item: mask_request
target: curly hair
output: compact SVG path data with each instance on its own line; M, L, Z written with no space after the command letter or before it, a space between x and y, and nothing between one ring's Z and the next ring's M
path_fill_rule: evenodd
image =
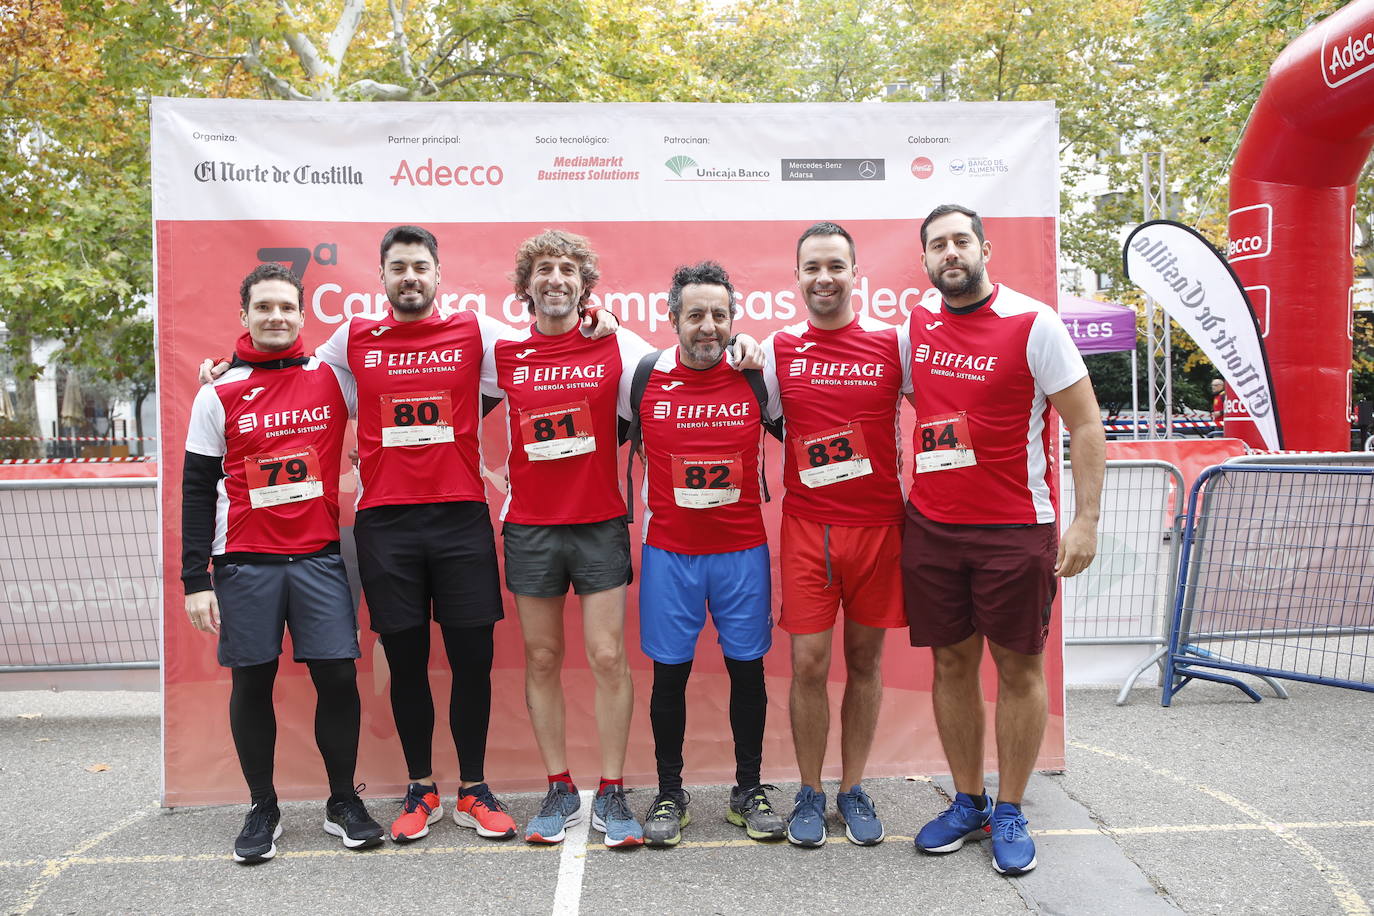
M522 242L517 251L515 268L508 277L513 283L516 296L530 305L527 290L535 261L541 257L569 257L579 264L582 286L581 296L577 304L580 308L587 300L600 277L597 256L586 238L563 230L548 229Z
M291 284L298 292L298 305L303 303L304 297L304 291L302 282L296 274L279 262L268 262L259 265L242 280L240 287L241 310L247 311L252 287L257 283L270 280L278 280Z

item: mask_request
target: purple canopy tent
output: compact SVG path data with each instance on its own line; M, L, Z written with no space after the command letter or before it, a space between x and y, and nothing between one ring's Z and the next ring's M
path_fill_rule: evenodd
M1097 301L1061 293L1059 299L1059 313L1080 352L1086 354L1129 351L1131 355L1133 418L1139 416L1138 399L1136 338L1137 311L1132 307L1114 303ZM1138 424L1133 423L1133 438L1139 438Z

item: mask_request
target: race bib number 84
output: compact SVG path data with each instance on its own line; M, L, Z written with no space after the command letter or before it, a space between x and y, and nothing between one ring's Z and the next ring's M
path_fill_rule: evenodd
M397 395L382 395L380 399L382 442L383 447L411 446L454 442L452 399L449 391Z
M251 508L258 509L317 498L323 495L321 466L315 451L309 447L281 454L253 456L244 460L245 474Z
M738 502L740 498L739 483L742 471L742 460L740 453L700 457L672 456L674 498L678 506L695 509L707 509Z
M916 432L917 442L916 473L926 473L976 465L976 459L967 424L966 411L935 416L920 420Z

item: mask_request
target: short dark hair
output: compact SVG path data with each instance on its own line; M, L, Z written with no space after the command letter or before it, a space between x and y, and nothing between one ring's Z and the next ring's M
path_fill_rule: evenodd
M304 291L302 282L296 274L279 262L269 262L260 264L245 277L241 283L240 290L241 310L247 311L252 287L257 283L270 280L279 280L291 284L296 290L298 295L297 304L303 304Z
M956 204L943 204L934 208L924 220L920 229L920 237L923 251L926 246L927 240L927 228L930 223L944 216L954 213L962 214L970 218L973 231L980 244L985 241L983 225L979 214L970 208Z
M822 221L814 224L802 233L797 242L797 263L800 264L800 250L804 242L811 237L820 236L836 235L845 239L849 247L851 259L851 266L856 260L856 251L853 239L849 232L837 223L826 221Z
M438 244L434 235L422 227L411 225L399 225L388 230L381 241L380 250L380 263L385 266L388 249L394 244L422 244L427 248L436 265L439 263Z
M728 292L732 315L735 301L735 290L725 269L717 262L708 260L689 266L679 266L674 273L668 297L669 313L674 316L679 316L682 308L682 289L689 285L715 285L723 287Z

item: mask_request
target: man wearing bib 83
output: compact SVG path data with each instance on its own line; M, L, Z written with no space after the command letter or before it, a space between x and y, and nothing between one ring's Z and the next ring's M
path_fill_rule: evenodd
M837 223L820 222L807 229L797 241L796 274L809 320L777 331L764 344L771 415L781 411L786 423L783 514L781 534L782 604L779 625L791 635L793 677L789 704L794 745L802 784L789 819L788 838L794 844L815 848L825 843L825 799L821 779L829 728L828 686L835 622L843 605L843 647L846 677L841 712L841 778L836 801L849 841L868 847L883 841L885 830L861 782L875 733L882 694L881 663L887 630L905 626L900 571L903 500L899 474L900 430L898 416L902 392L909 391L907 330L855 312L851 298L857 270L853 237Z
M686 714L686 685L708 608L718 633L730 682L729 716L735 747L736 777L726 817L754 839L781 839L786 828L759 781L767 700L762 659L771 645L771 581L768 549L761 511L761 413L759 398L746 377L723 359L731 331L735 295L727 273L716 263L708 262L676 270L669 293L669 314L680 344L658 355L639 406L646 469L644 539L640 596L641 647L655 663L650 709L660 790L645 820L646 842L659 846L676 845L689 818L682 777Z
M299 337L303 322L301 281L281 264L260 264L241 284L241 320L247 331L239 338L232 366L214 385L202 386L193 403L187 437L182 492L183 580L189 619L198 630L219 634L218 661L233 672L228 719L252 805L235 844L234 860L251 864L273 858L282 826L273 780L276 724L272 695L285 626L290 628L296 661L306 663L317 693L315 735L331 788L323 828L352 849L381 844L383 830L369 815L353 784L360 729L360 705L354 660L359 657L355 607L339 548L338 485L344 430L356 403L352 377L304 354ZM206 565L213 559L213 590Z
M932 695L936 723L957 792L952 805L918 832L916 847L928 853L949 853L990 830L996 871L1018 875L1036 867L1035 847L1019 805L1040 746L1047 715L1043 654L1058 577L1076 576L1095 556L1105 445L1100 414L1086 368L1063 323L1051 307L989 280L985 268L992 249L977 213L959 205L941 205L925 219L920 231L927 274L944 299L940 306L914 309L910 317L911 368L916 414L913 472L903 549L906 605L912 646L932 646L935 665ZM1072 435L1075 517L1059 540L1053 496L1055 467L1050 458L1053 406ZM984 709L980 672L985 639L998 673L995 729L999 780L996 802L986 797L983 781Z

